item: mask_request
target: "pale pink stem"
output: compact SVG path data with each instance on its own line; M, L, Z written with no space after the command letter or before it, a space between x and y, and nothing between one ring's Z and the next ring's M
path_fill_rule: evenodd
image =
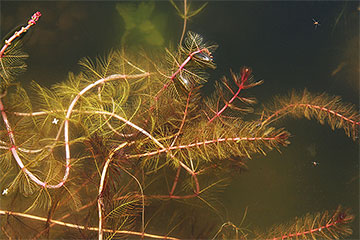
M276 137L243 137L225 138L221 138L199 142L189 144L185 145L181 145L170 147L166 148L168 149L163 149L151 152L139 154L131 155L127 155L127 158L135 158L151 156L166 152L170 150L185 149L193 147L201 146L203 145L216 143L229 141L233 142L246 141L271 141L279 139L279 137L274 136Z
M65 119L64 134L66 163L66 167L65 174L62 181L58 185L62 186L65 182L68 177L69 173L70 165L70 156L69 135L69 120L73 109L75 105L82 95L94 87L98 85L106 82L120 79L139 78L146 77L150 75L150 73L144 73L142 74L128 75L116 74L100 79L93 83L89 85L79 92L77 96L74 98L69 107L66 114Z
M163 145L155 138L149 133L145 130L129 121L116 114L108 112L102 111L92 111L92 113L96 113L100 114L109 115L118 119L128 125L136 129L148 137L153 141L154 141L156 145L157 145L164 151L169 152L171 148L167 148ZM181 166L182 167L194 178L196 190L196 194L198 194L200 190L200 189L197 177L196 178L196 173L193 171L181 161L179 161L177 160ZM176 160L175 156L170 152L170 157L175 160ZM84 111L85 114L88 111Z
M41 15L42 14L38 11L39 12L34 13L31 18L28 22L28 24L26 27L22 27L20 31L16 31L8 40L5 40L5 44L0 51L0 58L2 58L4 53L8 46L10 46L12 42L22 34L28 30L31 26L36 24L36 23L39 19Z
M32 180L37 184L43 186L47 185L46 184L40 180L34 175L29 171L26 169L18 154L17 155L16 146L14 135L12 129L10 125L6 114L4 108L1 98L0 99L0 108L1 114L7 130L10 141L12 145L10 148L10 150L12 153L18 165L23 172L28 175L31 180Z
M98 228L89 226L86 226L69 223L64 222L57 220L48 220L47 218L23 213L4 210L0 210L0 215L9 215L22 217L30 219L44 222L48 222L67 227L77 229L92 231L98 231ZM105 229L103 230L104 232L129 235L139 236L143 236L147 238L162 239L178 240L177 238L166 236L162 236L153 234L137 232L133 231L121 230Z
M102 79L100 79L84 88L73 100L70 105L67 111L66 115L64 128L65 148L66 163L65 167L66 167L63 179L59 183L55 185L50 185L40 180L27 169L25 167L18 154L17 155L15 140L13 133L6 114L4 108L3 104L0 97L0 108L1 114L7 130L10 141L12 145L10 149L18 165L23 172L28 175L30 179L34 181L37 184L43 187L50 188L59 188L64 185L69 175L71 159L70 161L69 131L69 120L72 112L75 105L82 95L91 89L99 84L106 82L120 79L139 78L146 77L150 75L150 73L144 73L142 74L129 75L115 74L110 76Z

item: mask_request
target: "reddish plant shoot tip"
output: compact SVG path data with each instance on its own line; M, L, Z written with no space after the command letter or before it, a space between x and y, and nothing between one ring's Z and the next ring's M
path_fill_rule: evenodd
M4 54L7 47L11 45L11 44L15 39L19 37L24 33L32 26L36 24L36 23L39 19L41 15L42 14L38 11L32 15L30 21L29 19L28 23L26 27L22 27L20 30L15 32L9 39L5 40L5 45L1 48L0 53L0 58L1 58L6 54Z
M28 22L28 25L32 25L36 24L36 23L39 19L42 14L40 14L42 13L38 11L34 13L31 18Z

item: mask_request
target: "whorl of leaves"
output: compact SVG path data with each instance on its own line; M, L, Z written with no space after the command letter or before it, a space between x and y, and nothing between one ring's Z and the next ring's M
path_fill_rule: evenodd
M263 235L258 235L259 239L271 239L275 240L286 239L339 239L351 235L352 231L349 225L354 219L354 216L350 213L348 209L342 209L340 205L332 214L327 211L322 212L324 213L308 214L301 218L296 218L294 222L292 223L275 226L267 231L267 233Z
M340 97L336 96L330 96L326 93L318 94L309 93L306 89L302 92L298 93L294 91L288 97L277 97L274 102L273 106L266 109L263 113L262 125L268 124L288 115L298 118L305 117L308 119L316 119L323 125L326 121L334 131L335 128L340 128L344 129L345 133L354 140L359 137L360 115L354 105L349 103L343 103Z

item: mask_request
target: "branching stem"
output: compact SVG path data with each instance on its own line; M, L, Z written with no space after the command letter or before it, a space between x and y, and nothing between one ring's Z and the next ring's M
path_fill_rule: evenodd
M16 161L21 170L33 181L37 184L45 188L58 188L62 187L65 183L69 175L71 161L70 158L69 130L69 120L76 104L80 97L88 91L94 87L98 85L108 81L112 81L121 79L138 78L148 77L151 74L147 72L146 73L130 75L115 74L98 80L95 82L89 85L79 92L78 94L73 100L67 110L65 119L64 128L64 136L65 140L64 142L65 146L66 166L65 173L63 178L58 184L54 185L49 184L43 181L38 178L25 167L16 150L15 138L2 102L0 98L0 109L2 117L6 127L11 144L10 150Z
M101 176L100 185L99 183L98 200L98 206L99 224L98 235L98 239L101 240L103 239L103 213L102 215L103 209L103 196L102 194L104 186L105 179L107 171L108 168L114 154L114 153L118 151L127 145L127 142L125 142L116 147L115 149L111 151L105 163Z
M178 240L178 238L171 237L167 236L162 236L153 234L136 232L134 231L119 230L103 229L104 232L120 234L126 235L143 236L148 238L161 239ZM39 221L46 222L48 221L48 220L47 218L37 216L28 214L10 211L2 210L0 210L0 215L6 215L17 216L26 218ZM56 220L49 220L50 224L51 223L67 227L72 228L91 231L98 231L99 229L95 227L92 227L68 223Z

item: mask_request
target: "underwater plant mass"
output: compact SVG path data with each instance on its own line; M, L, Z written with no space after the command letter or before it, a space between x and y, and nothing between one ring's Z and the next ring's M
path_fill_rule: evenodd
M35 28L47 17L46 11L36 11L2 42L0 53L0 137L0 201L1 238L52 239L110 239L114 238L147 239L350 239L357 233L358 214L339 197L330 202L334 208L328 208L329 203L314 203L314 206L325 206L316 210L312 208L289 219L274 218L273 227L261 227L254 219L262 217L251 215L264 199L252 199L253 204L241 204L251 191L262 192L251 184L247 174L253 170L252 162L268 155L280 157L301 134L292 134L293 126L288 127L286 122L310 120L332 130L333 136L358 144L360 119L359 106L343 101L340 97L324 92L318 93L306 89L290 91L286 94L277 96L260 107L254 95L266 84L251 66L238 66L221 73L222 77L214 79L214 71L222 68L216 56L227 49L206 36L189 29L189 19L207 11L207 4L170 1L170 5L183 21L177 41L165 46L164 27L157 24L165 19L165 15L156 17L155 2L118 3L115 8L125 25L119 49L109 51L94 59L84 58L80 60L81 71L74 73L70 72L65 80L46 88L34 80L29 86L20 81L26 74L28 56L24 51L26 43L21 36ZM317 158L322 148L312 142L303 147L296 148L296 152L307 153L309 159L301 159L304 165L298 165L297 173L307 168L308 172L326 168L326 162ZM261 164L265 170L261 173L269 179L264 188L272 189L279 176L266 167L274 160L270 158ZM358 181L358 176L343 177L340 169L335 176L319 176L320 179L332 178L350 185ZM234 187L234 179L248 185L250 192ZM295 176L288 176L287 181L294 181L294 185L304 185L304 180ZM316 30L312 25L314 31L319 31L326 25L316 18ZM229 210L226 201L237 201L236 209ZM335 76L348 63L344 63L331 73ZM287 202L286 196L277 200L285 206ZM288 159L286 164L299 164ZM346 154L341 160L346 165ZM335 23L341 23L341 14ZM315 182L308 185L316 189ZM295 203L300 206L305 199ZM230 194L229 200L223 197Z

